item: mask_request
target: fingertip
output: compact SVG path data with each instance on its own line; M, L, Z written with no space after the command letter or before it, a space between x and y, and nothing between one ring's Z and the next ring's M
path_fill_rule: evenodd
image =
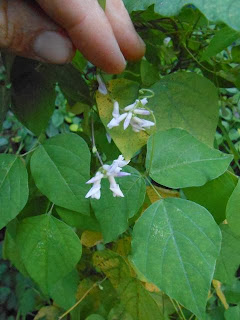
M136 61L141 60L141 59L145 54L146 50L146 46L144 41L142 39L137 33L135 39L130 39L133 41L131 41L132 43L128 46L131 46L131 48L127 47L126 48L122 48L122 50L126 59L129 61ZM130 49L133 48L134 48L134 50Z
M125 58L130 61L135 61L140 59L144 56L146 48L145 44L141 38L137 33L135 29L128 13L124 5L122 0L114 0L116 1L107 0L106 5L106 15L110 23L119 46Z

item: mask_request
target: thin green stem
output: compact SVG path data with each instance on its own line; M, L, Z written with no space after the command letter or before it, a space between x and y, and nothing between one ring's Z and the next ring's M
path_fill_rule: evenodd
M161 200L163 198L152 183L150 179L146 176L145 177L147 181L148 181L152 188L159 197Z
M183 319L186 320L185 315L183 313L182 308L178 302L176 300L176 303L179 309Z
M77 301L74 305L61 316L57 319L59 320L62 320L63 319L77 307L86 297L93 289L104 282L107 278L106 276L104 279L99 282L99 281L94 283L85 293L81 298L81 299Z
M180 318L180 319L185 320L186 320L185 317L183 318L176 305L175 304L174 300L170 297L169 298L176 312Z
M240 169L240 163L239 165L240 156L239 152L238 152L230 138L227 131L221 122L220 120L218 125L221 130L226 141L234 157L234 160L238 168Z
M20 155L22 157L24 157L29 154L33 152L38 148L36 147L34 147L34 148L25 153Z
M148 176L151 170L153 159L153 154L155 142L155 137L153 134L152 139L152 146L150 158L149 165L146 175Z
M183 45L183 46L185 49L197 64L207 71L214 74L215 76L216 74L217 73L209 69L199 62L197 59L186 46L187 45Z
M95 141L95 137L94 124L93 118L91 119L91 123L92 139L92 147L93 153L95 153L99 161L102 166L104 165L100 155L97 149Z

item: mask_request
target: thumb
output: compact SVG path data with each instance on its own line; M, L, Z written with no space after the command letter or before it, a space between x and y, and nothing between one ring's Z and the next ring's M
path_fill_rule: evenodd
M50 20L40 8L33 4L33 1L11 0L0 0L0 48L9 50L18 55L33 59L51 63L62 64L71 61L75 51L71 41L61 28L56 24Z

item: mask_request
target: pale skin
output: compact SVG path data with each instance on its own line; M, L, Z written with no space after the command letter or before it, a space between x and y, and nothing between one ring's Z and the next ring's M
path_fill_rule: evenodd
M18 55L50 63L64 64L70 61L74 55L76 49L79 49L88 60L107 73L120 73L125 69L126 61L134 61L140 59L144 54L145 50L145 46L142 40L136 32L122 0L106 0L106 8L104 12L96 0L0 0L0 48Z

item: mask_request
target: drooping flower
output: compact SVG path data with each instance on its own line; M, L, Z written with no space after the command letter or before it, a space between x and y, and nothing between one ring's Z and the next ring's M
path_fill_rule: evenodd
M111 129L120 125L120 124L124 119L123 128L125 130L126 130L130 124L134 132L138 132L143 131L155 125L155 123L151 121L139 118L138 115L147 116L151 115L151 112L145 108L145 106L148 102L148 98L144 98L140 100L138 98L134 103L129 105L124 108L124 113L120 114L119 109L119 103L116 101L114 101L114 106L112 114L113 118L112 119L108 124L107 126L110 130Z
M108 94L108 91L104 82L101 76L98 74L96 77L97 81L99 86L98 85L98 90L101 94L105 95Z
M85 197L85 198L89 198L89 197L97 199L100 199L101 195L101 180L106 177L109 181L110 185L110 189L113 193L114 198L115 197L124 197L119 185L117 183L115 179L117 177L121 177L128 176L131 174L126 172L121 172L123 167L127 165L130 162L123 159L125 158L121 155L117 158L119 159L114 160L112 164L110 165L105 164L98 170L94 177L90 179L87 183L88 184L93 184L92 188L89 191Z

